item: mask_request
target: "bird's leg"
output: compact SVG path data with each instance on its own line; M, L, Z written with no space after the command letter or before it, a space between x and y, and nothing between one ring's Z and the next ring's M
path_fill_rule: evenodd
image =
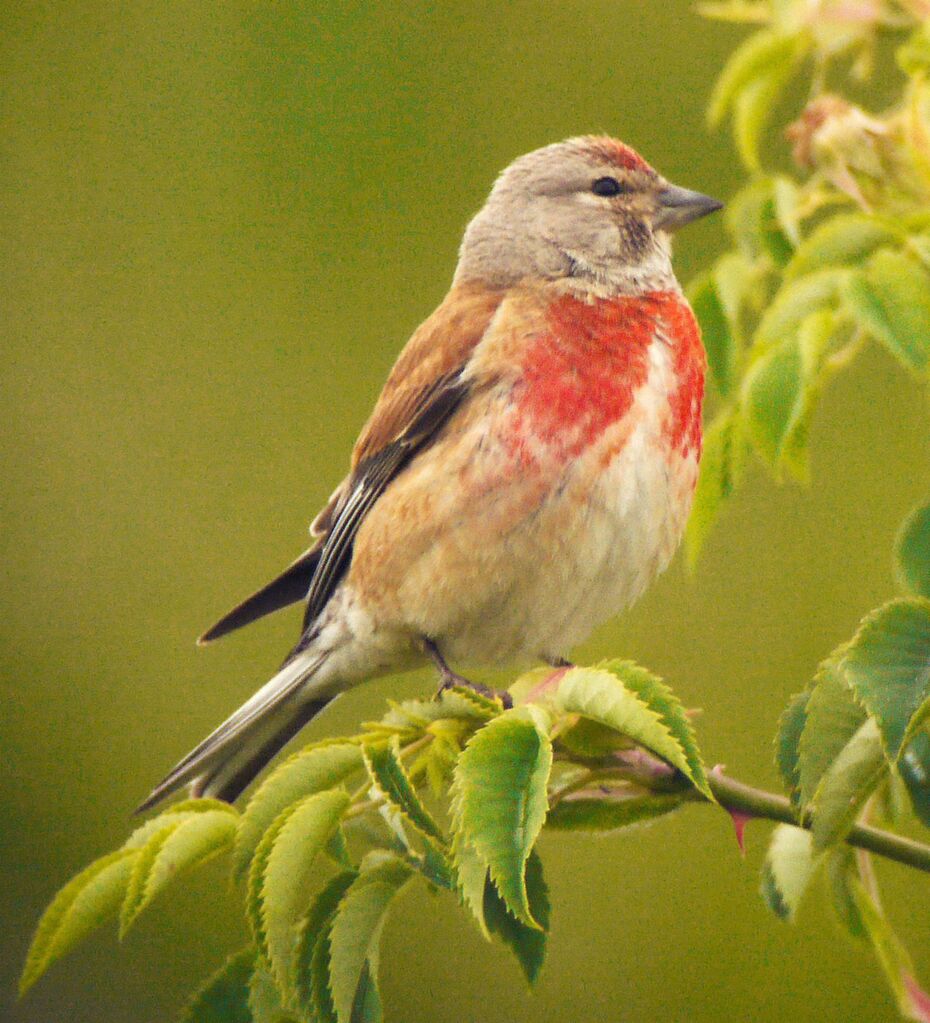
M541 659L550 666L556 669L567 668L572 668L576 665L561 656L556 656L544 655Z
M456 686L461 686L469 688L489 698L500 700L506 708L512 707L512 697L505 691L494 690L482 684L468 679L456 673L448 666L435 642L425 637L421 642L424 651L436 665L440 675L440 684L437 694L437 698L445 691Z

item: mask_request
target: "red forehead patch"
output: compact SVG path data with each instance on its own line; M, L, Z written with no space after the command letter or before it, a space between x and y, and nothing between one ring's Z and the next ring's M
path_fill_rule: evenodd
M645 171L649 172L653 169L634 149L617 140L607 136L591 136L586 140L591 149L597 157L615 165L621 169Z

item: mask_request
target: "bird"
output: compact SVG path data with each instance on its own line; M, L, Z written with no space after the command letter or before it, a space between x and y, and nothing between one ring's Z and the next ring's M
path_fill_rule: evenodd
M300 638L274 676L178 764L138 809L150 808L185 785L193 795L233 802L291 738L338 695L366 680L433 662L443 687L471 683L450 665L496 666L537 661L566 666L570 652L600 624L634 602L670 561L682 537L698 475L706 358L698 325L672 269L671 236L680 227L723 207L705 194L671 184L630 146L610 136L586 135L547 145L519 157L503 170L464 233L450 291L404 346L352 451L348 474L311 524L312 545L281 574L235 607L199 638L205 644L293 603L305 602Z

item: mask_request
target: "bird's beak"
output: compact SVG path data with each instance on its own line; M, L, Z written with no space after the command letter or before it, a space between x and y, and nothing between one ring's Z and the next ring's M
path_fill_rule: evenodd
M668 185L658 193L659 206L653 224L654 228L669 231L673 231L695 220L721 209L724 203L698 192L672 185Z

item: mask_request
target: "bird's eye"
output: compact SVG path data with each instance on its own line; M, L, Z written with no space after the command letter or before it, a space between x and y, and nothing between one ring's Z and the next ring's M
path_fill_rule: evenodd
M626 192L630 191L629 185L622 184L616 178L610 177L602 177L595 180L591 187L592 192L598 196L607 197L611 197Z

